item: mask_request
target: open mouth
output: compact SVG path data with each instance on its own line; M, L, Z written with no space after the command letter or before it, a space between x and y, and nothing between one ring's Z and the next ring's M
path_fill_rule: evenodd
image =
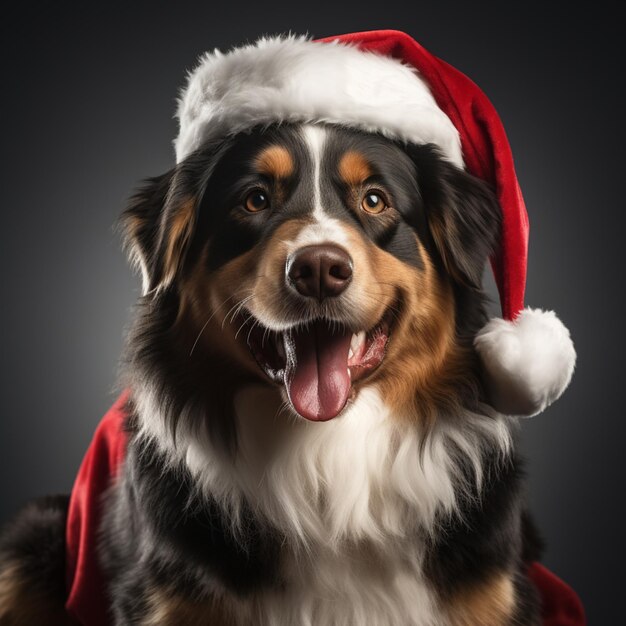
M293 407L302 417L314 421L325 421L336 417L345 407L350 396L353 382L364 377L377 368L384 359L392 327L393 307L390 307L376 325L370 329L355 332L344 325L322 318L279 332L269 330L248 314L241 317L245 320L239 332L262 370L275 382L283 384Z

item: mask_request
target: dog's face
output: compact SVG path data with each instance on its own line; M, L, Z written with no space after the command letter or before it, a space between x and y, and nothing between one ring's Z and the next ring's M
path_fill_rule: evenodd
M477 307L468 306L468 294L478 294L482 269L499 231L499 208L485 185L442 159L432 147L404 145L378 135L319 124L302 124L259 129L201 149L138 195L124 217L131 249L143 270L147 298L176 304L172 320L182 352L226 358L229 365L281 389L285 399L298 415L319 422L339 416L364 385L378 384L389 404L424 406L447 394L467 363L472 326L479 324Z

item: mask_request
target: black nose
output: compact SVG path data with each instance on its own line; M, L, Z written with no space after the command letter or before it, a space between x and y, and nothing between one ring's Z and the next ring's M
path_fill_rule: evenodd
M306 246L297 251L288 263L287 278L290 283L301 295L321 300L328 297L335 297L341 294L347 287L352 277L352 260L348 253L337 246L327 244Z

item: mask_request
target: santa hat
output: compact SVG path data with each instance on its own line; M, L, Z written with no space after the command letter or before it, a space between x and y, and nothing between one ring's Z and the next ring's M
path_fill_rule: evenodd
M328 122L370 131L420 144L436 144L444 158L493 185L503 213L501 244L491 262L500 297L503 319L493 319L476 335L475 346L483 362L491 402L501 413L530 416L539 413L563 393L573 374L576 356L569 332L552 311L524 308L529 223L506 135L495 109L479 88L463 74L427 51L405 33L390 30L346 34L314 41L302 36L269 37L224 53L216 51L203 55L180 96L178 111L180 131L174 143L178 163L209 139L243 131L257 125L288 121Z

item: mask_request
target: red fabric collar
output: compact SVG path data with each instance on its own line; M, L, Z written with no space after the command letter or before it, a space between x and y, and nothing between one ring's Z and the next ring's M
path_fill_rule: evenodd
M97 560L98 530L102 511L101 502L104 493L115 479L124 461L126 449L127 437L123 427L125 415L124 406L128 395L125 391L105 415L95 431L92 441L85 455L74 484L70 499L66 530L66 581L68 593L65 609L77 622L86 626L108 626L111 622L108 615L107 603L104 592L104 580Z
M128 395L125 391L118 399L99 424L79 470L71 495L66 533L67 597L66 608L70 616L85 626L108 626L112 622L107 614L107 603L104 593L104 580L99 567L96 550L99 524L102 512L102 495L118 475L125 458L127 436L123 428L125 403ZM575 592L565 583L539 563L533 563L529 569L530 577L540 592L543 604L543 626L585 626L586 622L582 604Z

